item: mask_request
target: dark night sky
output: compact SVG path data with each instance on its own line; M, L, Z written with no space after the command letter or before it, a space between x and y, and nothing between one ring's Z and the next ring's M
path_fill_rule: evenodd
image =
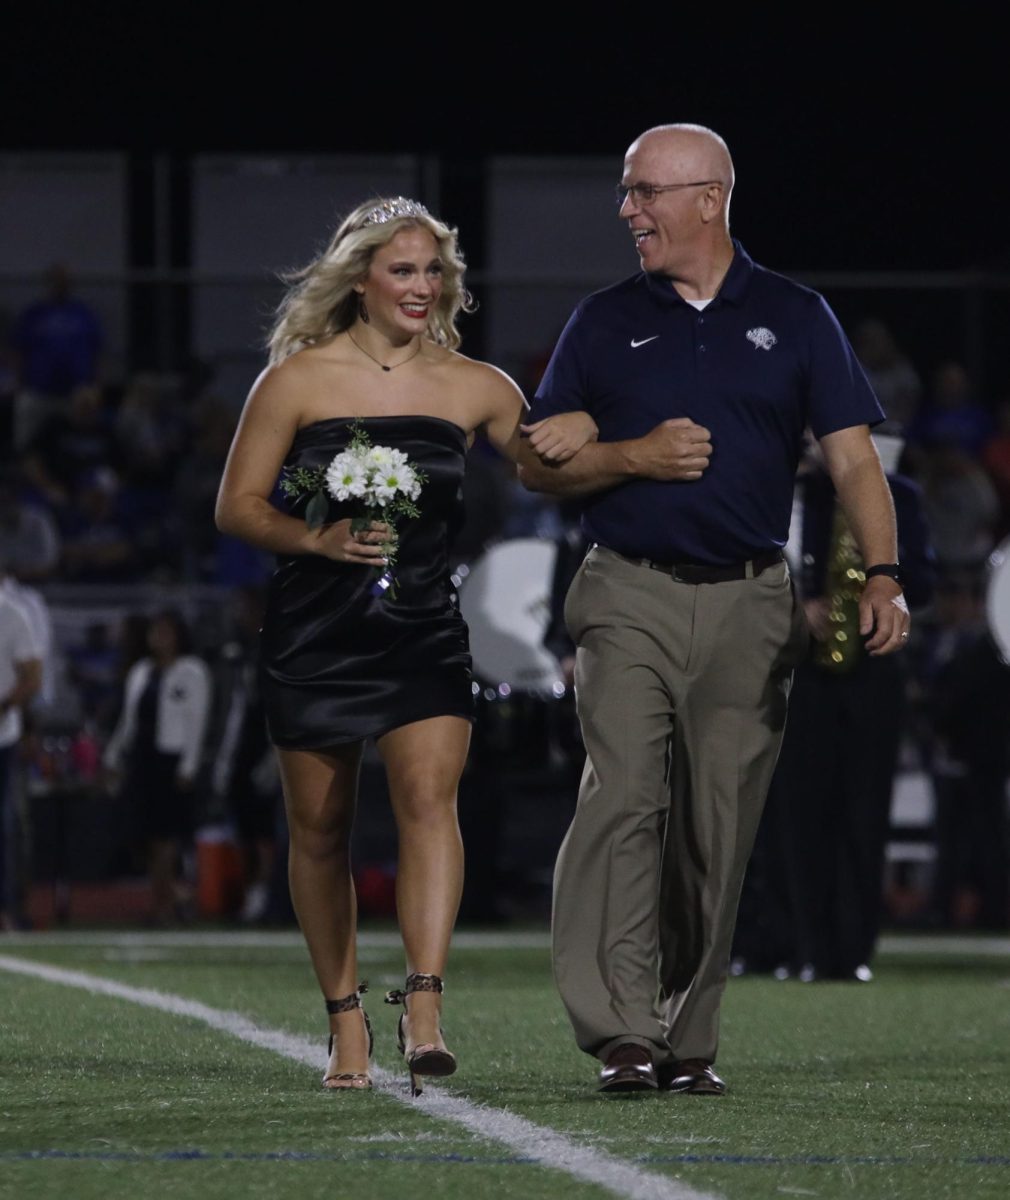
M933 25L906 21L887 28L871 10L819 7L816 18L770 16L756 9L742 22L722 10L685 22L612 5L590 33L582 10L573 9L562 33L539 30L505 9L429 10L409 18L375 8L350 19L342 6L325 25L317 8L241 9L237 20L180 4L151 14L146 6L38 4L19 17L0 83L7 117L0 148L352 152L429 151L458 164L495 153L613 155L616 180L625 146L640 129L664 120L695 120L714 127L729 140L738 168L733 226L758 258L781 268L1010 268L1006 226L1010 197L1006 167L1007 62L995 29L978 26L981 6L948 6ZM479 11L496 30L492 38L474 31ZM956 25L962 12L975 24Z

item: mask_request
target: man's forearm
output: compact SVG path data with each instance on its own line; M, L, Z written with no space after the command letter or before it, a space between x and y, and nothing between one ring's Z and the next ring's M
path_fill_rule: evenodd
M860 425L821 438L821 445L839 500L867 567L897 561L897 537L893 498L867 427ZM909 614L900 583L883 576L867 579L859 604L860 616L859 632L866 638L864 649L872 656L887 655L901 648L909 636Z
M517 464L520 481L528 490L564 496L587 495L613 487L632 478L635 474L629 451L630 442L591 442L582 447L571 459L560 465L549 465L540 460L525 441L521 445Z
M866 426L855 426L826 436L820 440L825 462L844 512L866 566L897 562L896 521L892 496L878 456Z
M688 418L673 418L662 422L642 437L619 441L588 442L570 459L559 466L545 465L527 443L521 443L518 461L520 479L528 489L564 496L587 495L614 487L631 479L649 479L667 482L689 483L698 480L707 468L712 449L709 431Z
M893 563L897 561L897 547L896 528L893 500L880 464L874 456L856 464L835 480L836 491L865 564L869 566L882 563Z

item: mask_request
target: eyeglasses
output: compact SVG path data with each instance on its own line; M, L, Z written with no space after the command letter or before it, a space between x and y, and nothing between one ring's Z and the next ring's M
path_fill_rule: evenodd
M629 194L637 204L648 204L661 192L672 190L717 184L722 186L722 180L710 180L664 185L656 185L649 183L637 183L626 186L622 184L617 185L615 191L618 204L622 206Z

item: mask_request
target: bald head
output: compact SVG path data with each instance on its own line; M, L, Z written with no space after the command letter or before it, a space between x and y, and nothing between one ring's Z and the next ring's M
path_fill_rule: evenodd
M735 179L735 173L729 149L723 138L709 128L694 124L680 123L655 126L641 134L628 149L626 159L635 155L637 161L647 161L658 169L675 173L668 178L688 180L717 180L723 183L728 217L729 198Z
M627 222L645 271L663 274L692 290L700 289L699 299L710 298L713 293L705 289L717 286L735 253L729 231L729 203L734 180L733 164L725 140L708 128L690 124L668 124L651 128L639 136L627 150L622 178L623 199L618 215Z

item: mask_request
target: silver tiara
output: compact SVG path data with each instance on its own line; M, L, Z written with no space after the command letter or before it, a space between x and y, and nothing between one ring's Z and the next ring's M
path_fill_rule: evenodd
M418 202L401 196L390 200L386 200L369 210L359 221L358 228L362 228L369 225L382 224L397 218L407 217L430 216L428 210Z

